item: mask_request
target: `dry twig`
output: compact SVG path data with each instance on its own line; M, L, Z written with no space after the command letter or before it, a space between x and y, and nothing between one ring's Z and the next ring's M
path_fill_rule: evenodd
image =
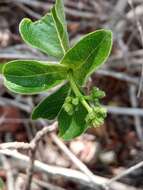
M35 170L42 171L50 175L58 175L63 177L77 182L85 185L91 187L91 182L87 176L88 175L83 174L83 173L76 170L63 168L62 167L52 166L43 163L37 160L35 160L34 164ZM22 165L23 167L23 163L29 164L30 161L29 157L17 152L18 151L6 150L0 150L0 154L2 155L9 156L18 160L22 161ZM123 184L115 181L113 181L111 185L112 189L117 190L129 190L127 189L133 190L137 190L136 188L126 185ZM110 182L109 179L95 175L94 174L94 178L95 186L103 186L103 184L107 184Z
M143 132L141 124L141 120L139 116L137 115L135 115L134 118L135 126L137 134L138 137L141 142L143 141ZM130 96L132 107L136 108L138 106L137 102L136 93L136 89L134 85L131 85L130 88Z
M118 175L109 180L110 181L106 184L109 186L111 186L113 182L117 181L118 180L119 180L125 176L126 176L131 173L132 173L136 170L142 167L143 167L143 161L131 167Z
M134 17L136 22L137 27L140 35L142 47L143 49L143 29L138 17L134 8L132 0L128 0L128 2L133 12ZM140 96L142 90L143 76L143 64L142 66L141 73L141 77L140 81L139 86L137 97L141 97Z
M5 148L20 149L29 150L30 152L30 161L29 166L27 170L27 178L25 188L25 190L30 190L30 187L32 179L33 172L33 168L35 157L36 152L38 145L39 142L43 137L44 136L49 132L50 132L56 129L57 127L57 122L53 123L52 125L44 127L42 130L37 132L36 136L32 139L30 143L16 142L9 143L5 143L0 145L0 148L5 149Z
M7 158L3 156L1 157L5 170L6 170L7 184L7 189L10 190L14 190L14 178L11 166Z

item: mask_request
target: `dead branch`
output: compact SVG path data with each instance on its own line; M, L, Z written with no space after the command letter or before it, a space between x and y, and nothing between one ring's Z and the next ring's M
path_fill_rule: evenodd
M109 70L105 69L107 70L103 69L98 69L100 70L97 70L95 74L96 74L104 76L109 76L117 79L123 81L127 81L125 82L131 83L137 85L138 85L139 79L137 77L133 77L128 75L124 73L113 71Z
M63 168L62 167L52 166L43 163L37 160L35 160L34 164L35 170L42 171L50 175L58 175L63 177L77 182L85 185L91 187L91 182L87 176L88 175L83 174L83 173L76 170ZM29 157L17 152L18 151L8 150L0 150L0 154L2 155L9 156L17 160L19 160L23 163L29 164L30 160ZM129 190L127 189L133 190L137 190L136 188L126 185L123 184L115 181L114 180L110 186L111 187L115 190ZM109 181L110 183L109 179L95 175L94 174L94 179L95 185L103 186L103 184L107 185ZM22 165L23 167L23 164Z
M143 116L143 109L141 108L136 108L122 107L109 106L105 106L104 104L105 109L106 107L108 112L109 113L117 115L121 115L136 116L134 115L139 116Z
M27 170L27 176L26 181L25 190L29 190L31 189L32 175L33 177L34 164L36 152L39 142L47 133L52 131L56 129L57 127L57 122L54 123L50 126L47 127L47 126L42 129L42 130L37 132L36 136L31 140L30 145L30 161L29 166Z
M109 186L111 186L112 183L124 177L125 176L126 176L131 173L140 168L143 167L143 161L131 167L118 175L109 180L107 184Z
M66 190L64 188L57 186L54 184L49 183L51 182L46 182L42 180L38 179L34 177L33 176L32 183L34 183L40 187L47 188L45 189L52 190L56 190L54 189L59 190ZM25 175L24 174L20 174L19 177L19 178L23 178L21 179L25 180Z
M32 139L30 143L16 142L9 143L5 143L0 145L0 148L4 149L7 148L18 149L29 150L30 152L30 161L29 166L27 170L27 177L26 181L25 190L30 190L31 183L32 179L33 172L33 168L35 157L36 152L38 145L39 142L43 137L44 136L49 132L50 132L56 129L57 127L57 122L56 122L51 125L47 127L47 126L42 129L42 130L37 132L36 136Z
M135 19L139 34L140 34L141 41L142 47L143 49L143 29L141 24L139 20L135 10L133 4L132 0L128 0L128 2L133 12L134 17ZM138 96L139 98L142 90L143 76L143 66L142 64L141 75L139 86L137 97Z
M143 138L143 133L141 124L141 120L139 116L137 115L135 115L134 118L135 127L137 134L138 137L141 142L142 142ZM132 106L132 107L136 108L138 106L137 101L136 93L136 89L134 85L131 85L130 88L130 98Z
M7 158L3 156L1 157L4 167L5 171L6 169L7 183L7 189L10 190L14 190L14 178L11 166Z

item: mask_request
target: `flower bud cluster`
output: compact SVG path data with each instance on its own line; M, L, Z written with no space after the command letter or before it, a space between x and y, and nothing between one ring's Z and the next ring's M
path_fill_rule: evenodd
M85 99L92 102L92 104L93 102L95 106L100 106L100 99L104 98L105 96L105 92L96 87L93 87L91 94L87 96L84 96Z
M96 87L93 87L91 94L92 98L95 99L100 99L104 98L106 94L105 93L105 92Z
M87 114L86 119L85 119L87 123L97 127L98 126L102 125L104 122L104 120L107 114L107 110L104 108L100 106L92 108L92 111L91 112Z
M85 97L82 93L82 99L80 96L80 98L76 96L75 97L71 96L69 96L65 99L65 103L64 103L63 107L65 110L69 115L73 115L73 114L77 107L80 101L83 105L84 105L88 112L86 116L85 120L88 125L97 126L99 126L103 124L104 122L105 116L106 118L107 113L106 109L102 107L100 103L100 99L104 97L105 95L105 93L97 88L95 87L94 87L90 95L86 96ZM84 100L84 104L83 102Z
M65 110L69 115L73 115L74 112L76 107L79 103L79 98L77 97L68 96L65 100L65 102L63 106Z

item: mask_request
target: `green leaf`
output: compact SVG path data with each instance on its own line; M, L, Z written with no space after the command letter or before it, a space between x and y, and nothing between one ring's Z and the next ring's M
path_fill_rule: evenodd
M77 81L80 85L84 83L86 78L102 64L105 62L109 55L111 50L112 44L112 34L110 30L98 30L95 32L91 33L87 35L78 42L74 47L70 49L64 57L61 62L61 64L67 65L69 67L74 70L74 76Z
M85 120L87 113L86 109L80 103L76 108L76 109L73 114L74 115L68 115L66 111L63 108L58 118L59 130L59 136L65 140L70 140L82 134L87 128L88 127L85 121Z
M17 92L15 93L31 94L38 93L46 90L55 86L60 83L64 80L66 79L67 72L67 68L62 66L59 64L52 64L43 62L24 60L18 60L7 63L4 67L3 72L5 79L5 85L12 91Z
M2 74L2 72L4 65L3 63L0 63L0 74Z
M3 190L4 187L4 183L0 177L0 190Z
M55 92L54 93L50 95L37 105L34 110L32 114L32 119L37 119L42 118L51 120L55 119L58 114L60 111L64 103L65 99L67 96L69 89L69 83L68 83L64 85Z
M67 33L67 29L65 21L64 9L63 2L62 0L56 0L56 5L52 8L51 12L40 19L40 20L33 22L29 19L26 18L21 21L20 26L20 32L22 37L24 41L33 47L40 49L40 50L49 55L51 55L60 58L65 54L69 47L68 37Z

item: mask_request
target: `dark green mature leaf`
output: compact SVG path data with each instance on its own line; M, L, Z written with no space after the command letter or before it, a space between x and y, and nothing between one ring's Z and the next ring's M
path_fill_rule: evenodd
M67 68L62 66L59 64L52 64L43 62L24 60L16 60L18 61L14 61L7 63L4 67L3 72L5 79L5 85L11 90L18 93L31 94L41 92L53 87L58 84L62 82L66 78L67 72Z
M78 108L74 111L73 115L68 115L67 112L64 111L64 109L62 109L61 113L60 113L58 118L59 128L59 135L62 139L66 140L70 140L82 134L87 128L88 127L85 121L85 116L86 118L87 113L86 109L80 104L76 107Z
M57 91L50 95L37 105L32 114L32 119L36 119L41 118L52 120L56 118L56 117L60 111L64 103L66 97L67 97L69 89L69 85L68 83L64 85L57 90Z
M67 29L65 21L64 9L63 2L62 0L57 0L55 5L52 9L50 13L46 15L39 20L35 22L33 22L29 19L26 18L22 20L21 24L20 25L20 32L22 37L24 41L34 47L39 49L44 52L48 54L59 58L63 56L69 47L68 37L67 33Z
M105 61L108 57L111 50L112 44L112 35L111 31L107 30L98 30L95 32L91 33L87 35L77 43L74 47L70 49L64 57L61 62L61 64L67 65L69 67L74 70L74 76L78 83L82 85L86 78L86 77L90 75L98 67L105 62Z

